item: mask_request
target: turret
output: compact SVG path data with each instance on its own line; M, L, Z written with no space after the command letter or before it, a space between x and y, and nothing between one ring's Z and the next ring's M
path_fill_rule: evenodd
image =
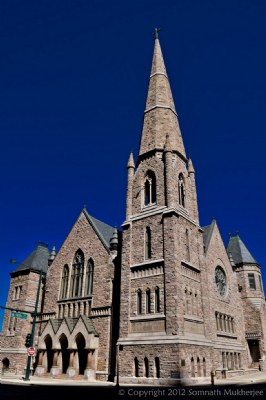
M134 161L133 154L131 151L129 158L127 166L128 174L127 190L126 205L126 219L128 219L132 214L132 195L133 183L135 171L135 166Z
M51 252L49 256L48 262L48 266L50 266L55 258L56 256L56 250L55 245L54 245Z

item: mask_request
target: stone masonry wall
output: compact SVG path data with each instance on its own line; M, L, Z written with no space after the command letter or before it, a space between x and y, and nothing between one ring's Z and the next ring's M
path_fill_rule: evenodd
M11 310L6 310L4 316L1 340L0 361L2 361L6 356L10 361L10 370L22 373L26 365L27 357L27 351L25 344L26 335L31 332L31 323L32 319L29 313L26 319L15 318L11 319ZM37 291L39 280L39 274L31 271L25 271L11 278L10 287L7 300L6 307L24 310L34 311ZM22 287L19 297L15 299L15 288L20 286ZM38 312L40 310L42 299L43 290L40 291L39 306ZM35 337L37 340L38 330L36 327L35 333Z
M112 281L114 277L114 266L112 262L110 264L110 257L109 253L96 233L83 212L82 212L67 237L57 255L53 263L48 270L47 279L47 294L45 302L45 311L49 312L53 311L57 312L57 305L60 289L62 271L65 264L69 265L71 278L71 268L76 251L79 249L83 250L85 260L84 264L85 268L90 258L92 258L94 262L93 290L92 301L92 313L98 308L112 306ZM95 328L99 335L98 366L98 370L103 371L108 374L109 364L110 338L110 329L111 316L97 317L92 317ZM82 298L76 298L72 301L77 301Z

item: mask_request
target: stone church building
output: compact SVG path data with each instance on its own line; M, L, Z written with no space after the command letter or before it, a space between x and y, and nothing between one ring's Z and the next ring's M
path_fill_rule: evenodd
M32 359L32 373L39 376L83 378L89 380L114 380L118 369L120 382L147 383L172 383L208 377L213 369L221 377L244 373L252 369L266 369L266 350L265 346L266 324L265 303L260 266L237 234L231 237L226 249L215 220L206 226L200 226L194 169L192 161L186 154L157 32L138 156L135 163L131 153L127 167L128 172L126 206L126 218L122 225L122 232L91 216L85 208L81 212L57 254L54 247L50 253L47 245L40 242L27 259L12 272L0 343L0 359L3 368L23 373L26 365L27 353L25 342L26 335L31 332L31 318L19 319L11 312L16 309L34 312L37 289L41 270L43 275L34 340L35 355Z

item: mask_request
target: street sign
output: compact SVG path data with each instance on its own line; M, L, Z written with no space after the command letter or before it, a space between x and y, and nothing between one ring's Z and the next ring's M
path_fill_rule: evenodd
M33 347L29 347L28 350L28 355L30 356L34 356L35 354L35 348Z
M13 311L12 313L12 317L17 318L23 319L27 319L27 314L19 312L17 312Z

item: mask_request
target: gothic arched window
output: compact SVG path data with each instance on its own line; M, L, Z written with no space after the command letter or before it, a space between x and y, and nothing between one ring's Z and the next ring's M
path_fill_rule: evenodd
M147 357L145 357L144 360L144 375L147 379L149 376L149 362Z
M178 184L179 200L179 204L184 207L185 207L185 185L184 178L182 173L180 173L178 179Z
M151 231L150 227L147 227L145 233L145 259L151 259Z
M191 377L195 377L195 368L194 359L192 356L191 361Z
M155 313L159 313L160 311L160 291L159 287L156 287L155 290L154 295L155 295L154 299L155 303Z
M137 357L135 357L134 360L134 373L135 377L139 377L139 362Z
M156 178L154 172L150 171L148 171L148 172L145 179L144 186L144 204L147 205L154 204L156 201Z
M137 292L137 314L141 314L142 312L142 292L139 288Z
M93 291L93 280L94 268L94 264L92 259L91 258L88 262L86 270L85 290L85 295L91 295Z
M189 233L187 228L186 230L186 255L187 261L190 261L190 250L189 237Z
M71 296L74 297L81 297L82 293L83 274L84 272L84 255L82 251L78 250L75 255L73 262L72 268L71 283L72 287L71 288Z
M160 361L159 357L155 357L155 376L156 378L160 378Z
M146 291L146 313L151 313L151 293L149 287Z
M63 269L63 272L61 281L61 285L60 298L63 299L67 298L68 290L69 272L69 268L67 264L66 264Z

